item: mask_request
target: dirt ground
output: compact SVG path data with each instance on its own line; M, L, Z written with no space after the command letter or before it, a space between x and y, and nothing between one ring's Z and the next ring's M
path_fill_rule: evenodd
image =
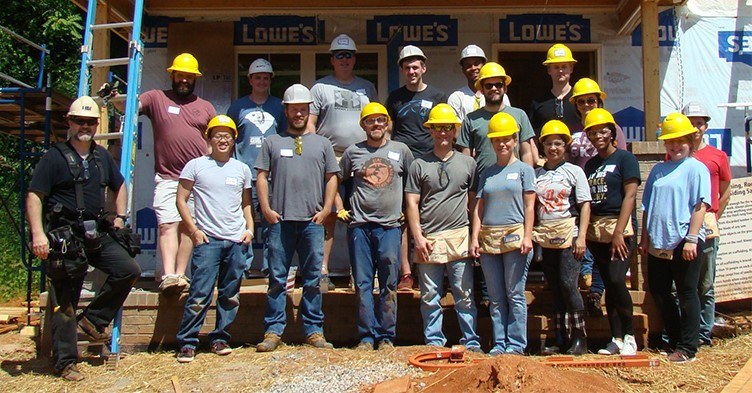
M457 371L426 372L407 365L409 356L431 349L423 346L398 347L392 350L363 352L348 349L318 350L301 346L284 346L272 353L256 353L253 347L236 348L231 355L222 358L207 352L199 352L195 361L189 364L178 364L171 352L139 353L123 357L114 371L100 357L85 355L79 367L87 379L78 383L65 382L50 374L48 359L36 359L34 341L14 333L0 335L0 386L9 392L175 392L372 392L379 382L409 375L412 389L417 392L605 392L614 391L637 392L716 392L721 390L745 364L752 353L752 335L748 334L719 341L714 347L701 349L696 362L685 365L668 364L658 353L644 352L653 358L660 359L658 367L648 368L572 369L551 368L540 363L544 358L533 356L505 356L493 358L482 355L467 356L489 360ZM597 355L585 355L584 359L604 359Z

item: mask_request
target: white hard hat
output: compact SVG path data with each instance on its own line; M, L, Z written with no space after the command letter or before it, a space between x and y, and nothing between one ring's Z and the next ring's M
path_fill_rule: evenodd
M355 43L352 38L345 34L340 34L332 40L330 47L329 52L342 51L349 51L356 52L357 50Z
M100 114L99 107L95 101L91 97L87 96L81 96L72 103L68 112L67 116L87 117L96 118L100 118Z
M273 78L274 74L273 69L270 62L262 58L258 58L251 63L248 70L248 76L257 73L270 73Z
M403 47L399 53L398 65L401 66L402 62L407 58L413 57L417 57L426 62L426 57L421 49L415 46L411 45L406 45L408 46Z
M461 53L460 65L464 59L469 58L482 58L485 63L487 58L483 50L478 45L470 44L464 48Z
M682 109L681 113L688 117L704 117L706 121L710 121L710 117L706 108L701 103L697 102L690 102Z
M309 104L313 102L312 96L310 90L302 84L294 84L288 88L287 88L283 96L283 104L299 104L304 103Z

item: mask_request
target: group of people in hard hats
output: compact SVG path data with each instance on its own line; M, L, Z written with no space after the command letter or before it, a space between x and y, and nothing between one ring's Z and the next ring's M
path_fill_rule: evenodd
M540 260L553 298L554 341L544 348L544 353L587 353L585 309L601 309L602 291L613 338L598 354L636 355L631 299L625 279L633 252L638 251L648 258L650 289L659 306L669 339L668 360L680 363L694 360L698 344L709 344L713 313L712 286L717 238L717 219L728 201L729 170L726 155L702 141L709 117L702 105L694 103L665 117L660 138L666 145L667 160L655 166L645 184L642 234L638 245L636 233L636 192L642 178L636 157L627 151L624 136L611 113L602 108L606 95L594 80L583 77L572 86L569 80L576 62L566 45L552 45L544 61L553 87L532 103L529 113L511 105L506 93L513 80L499 63L488 61L483 50L474 44L463 48L459 64L467 81L450 95L426 83L427 59L419 47L408 45L399 52L398 65L405 84L390 93L384 105L378 103L374 84L355 75L357 47L352 38L342 33L330 43L331 73L310 88L297 83L287 88L281 100L269 94L274 68L266 59L255 59L247 69L251 93L232 102L226 115L217 115L211 104L192 93L200 74L196 58L186 53L177 56L169 69L173 89L145 91L139 99L139 111L153 121L155 146L155 208L159 224L159 248L163 265L160 289L167 297L189 289L178 337L178 362L192 362L199 344L198 336L217 285L216 328L209 334L210 350L220 356L232 353L228 328L238 311L240 282L253 257L250 244L254 236L263 236L262 270L269 278L263 340L256 348L261 353L279 348L286 325L287 280L293 257L297 253L302 289L300 312L307 344L317 348L333 348L323 335L322 292L328 290L328 264L336 219L346 223L353 283L358 301L358 350L390 349L396 341L397 290L410 290L418 280L425 344L440 347L448 344L442 328L445 277L453 295L462 343L470 351L483 352L477 330L478 298L488 310L494 327L488 354L523 354L527 346L526 278L533 256ZM592 292L584 302L578 286L583 271ZM259 233L254 226L254 215L260 215ZM190 259L192 280L184 275Z

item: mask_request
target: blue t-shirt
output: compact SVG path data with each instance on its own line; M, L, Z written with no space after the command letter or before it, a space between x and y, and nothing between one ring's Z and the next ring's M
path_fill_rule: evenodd
M525 208L524 203L524 192L535 192L535 174L533 168L520 160L503 167L496 164L487 168L481 173L477 193L477 199L483 199L484 205L483 214L481 221L483 225L498 226L524 223Z
M711 197L710 177L707 167L696 159L689 157L677 162L673 161L660 162L653 167L646 182L642 202L642 208L647 216L647 229L652 245L658 249L675 249L688 233L691 216L695 205L700 202L710 205ZM704 226L699 233L700 238L704 240L705 236Z
M258 155L264 139L271 135L286 131L287 123L282 102L279 98L271 96L262 104L257 104L251 100L249 96L244 96L233 102L226 113L235 122L238 129L238 137L235 144L234 157L246 164L251 168L253 180L256 179L257 171L253 166Z

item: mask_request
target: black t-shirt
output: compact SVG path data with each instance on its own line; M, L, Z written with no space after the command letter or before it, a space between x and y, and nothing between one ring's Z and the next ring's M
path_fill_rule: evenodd
M584 170L590 186L592 199L591 206L591 214L601 216L608 216L619 215L624 196L624 182L630 179L638 179L638 186L641 181L639 165L635 156L627 151L618 149L604 160L598 155L591 158L586 164Z
M429 131L422 125L428 118L430 110L437 104L447 102L447 95L442 91L429 85L421 92L412 92L404 86L391 92L387 100L386 107L393 122L392 139L404 143L409 147L415 158L421 157L433 150L433 142Z
M46 197L44 203L45 212L58 203L73 211L77 210L74 180L64 156L57 148L52 148L41 158L34 170L28 190L40 193ZM100 176L100 169L105 172L104 179L110 189L117 190L123 184L124 178L119 172L116 164L110 153L103 147L93 144L98 151L104 168L99 168L95 161L93 152L89 154L86 160L88 167L88 179L84 183L83 189L84 193L85 219L94 219L104 207L104 203L101 199Z
M546 93L531 102L530 112L528 114L533 128L535 132L535 139L537 143L543 125L550 120L558 119L562 121L573 131L581 129L581 121L577 114L575 106L568 101L572 94L572 89L562 100L558 100L549 89Z

